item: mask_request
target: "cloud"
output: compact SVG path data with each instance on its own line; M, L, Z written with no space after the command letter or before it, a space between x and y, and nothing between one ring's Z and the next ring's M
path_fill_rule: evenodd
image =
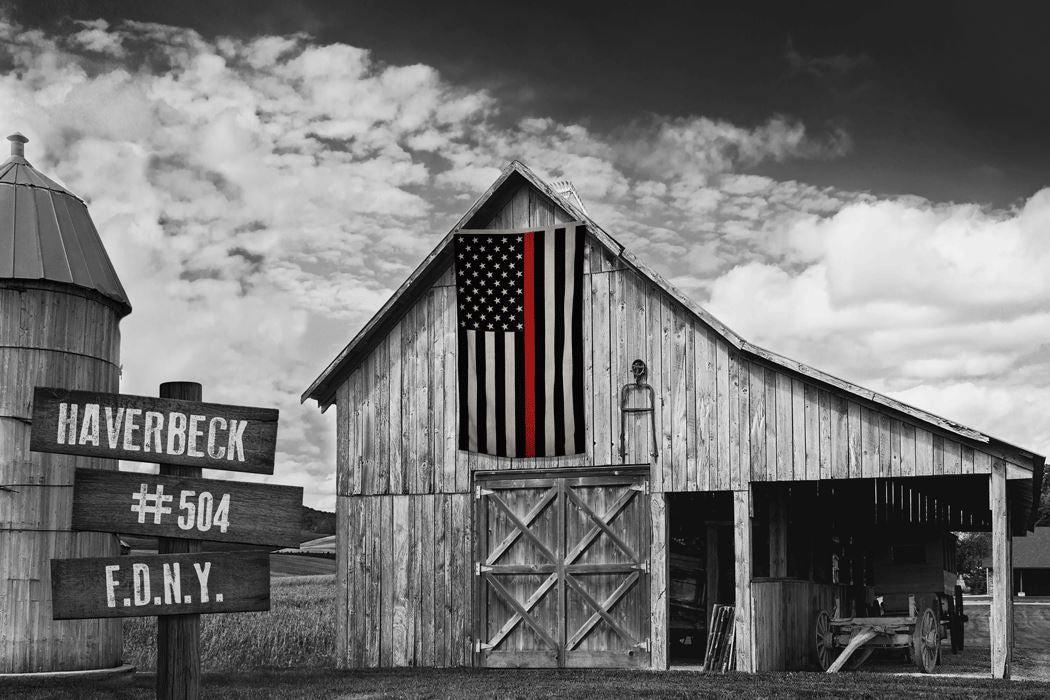
M539 115L508 114L487 91L453 85L430 65L384 65L365 47L319 42L307 35L206 38L187 28L132 22L114 25L88 20L51 34L0 21L0 57L13 67L0 76L0 127L27 133L29 160L85 198L136 310L122 325L123 391L151 394L162 380L198 379L208 400L279 407L281 411L276 482L302 484L310 505L333 504L334 417L298 403L298 395L387 298L511 158L521 158L548 179L572 179L592 215L634 251L750 337L830 370L941 404L957 381L982 389L1047 359L1019 354L1043 341L1037 308L1045 302L1043 267L1048 195L1040 194L1013 213L903 199L886 201L861 193L761 177L750 171L763 163L841 158L852 147L845 132L814 133L787 115L744 126L700 116L649 116L609 133Z
M837 54L822 56L806 56L799 52L795 47L793 39L789 37L786 43L785 52L785 58L793 74L807 74L817 78L840 78L872 63L872 59L865 53L852 55L846 54Z

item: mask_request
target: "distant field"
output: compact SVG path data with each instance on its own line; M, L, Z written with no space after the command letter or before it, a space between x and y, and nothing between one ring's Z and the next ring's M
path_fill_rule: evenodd
M336 570L336 563L334 559L310 556L270 554L271 575L273 579L290 576L305 576L334 574Z

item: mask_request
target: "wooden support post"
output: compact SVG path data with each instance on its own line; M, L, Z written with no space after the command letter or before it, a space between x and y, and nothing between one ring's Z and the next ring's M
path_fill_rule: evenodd
M157 632L157 661L156 692L159 700L198 699L200 688L200 614L195 614L159 616ZM167 382L160 385L159 394L161 398L202 401L202 384L191 382ZM159 554L201 552L201 543L197 540L158 538ZM201 477L201 469L197 467L188 467L160 465L160 475L191 477Z
M733 492L735 557L735 603L736 607L735 630L736 666L738 671L755 672L754 628L752 616L752 595L751 591L752 569L752 516L751 490L749 485L747 489Z
M773 484L769 492L769 546L770 578L787 578L787 548L788 510L786 485L780 484Z
M991 599L989 619L992 677L1010 679L1012 652L1013 613L1012 594L1012 546L1007 491L1006 463L998 459L993 459L989 485L989 501L992 518L992 564Z
M668 554L667 543L668 521L665 493L650 493L650 500L652 523L652 538L650 560L651 631L650 635L651 667L655 670L666 670L668 666L668 636L669 614L668 581Z

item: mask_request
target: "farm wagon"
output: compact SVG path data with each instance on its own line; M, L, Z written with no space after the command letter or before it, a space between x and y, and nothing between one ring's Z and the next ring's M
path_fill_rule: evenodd
M337 410L338 613L336 658L344 667L411 666L587 666L664 668L702 652L713 604L735 605L735 668L751 671L815 667L814 626L821 609L862 615L891 582L880 578L881 534L891 530L906 543L955 531L992 531L995 572L991 613L992 673L1010 675L1010 539L1030 530L1044 462L1043 457L754 346L677 291L590 219L571 186L548 184L514 161L302 395ZM584 334L585 453L559 458L498 458L457 449L456 308L452 232L463 229L544 230L557 235L571 225L586 227ZM682 605L692 606L693 634L682 626ZM652 387L649 391L623 391L627 385Z

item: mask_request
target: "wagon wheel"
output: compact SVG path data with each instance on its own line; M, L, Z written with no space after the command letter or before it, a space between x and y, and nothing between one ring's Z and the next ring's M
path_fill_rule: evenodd
M817 615L815 627L815 646L817 661L820 669L826 671L834 660L834 638L830 622L830 614L825 610L821 610Z
M930 674L936 667L939 659L940 643L940 626L936 616L931 608L926 608L918 615L912 635L912 659L920 671Z

